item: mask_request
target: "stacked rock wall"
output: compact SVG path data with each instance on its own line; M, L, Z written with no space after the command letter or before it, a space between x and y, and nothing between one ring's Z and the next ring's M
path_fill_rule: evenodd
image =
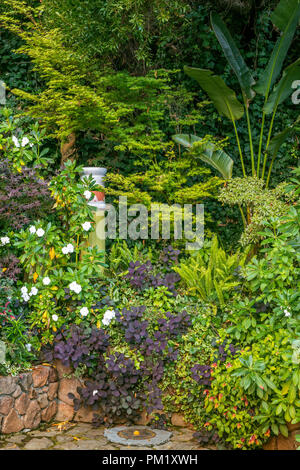
M73 401L67 394L72 393L75 397L79 397L77 387L83 386L83 380L72 376L72 370L64 366L58 361L53 366L39 365L29 372L23 373L15 377L10 376L4 377L0 375L0 433L7 434L37 428L43 422L47 423L54 419L58 422L65 421L79 421L88 423L92 422L94 412L91 407L83 407L74 412ZM289 425L289 437L280 436L272 437L264 447L265 450L294 450L298 445L295 439L296 435L300 434L300 423ZM171 418L172 426L188 427L193 428L190 424L186 423L183 416L177 413L173 413ZM148 425L149 417L145 411L141 415L139 424Z
M56 416L57 410L57 401L58 379L57 372L53 367L40 365L36 367L31 371L22 373L17 376L0 376L0 433L6 434L19 431L37 428L42 422L48 422Z

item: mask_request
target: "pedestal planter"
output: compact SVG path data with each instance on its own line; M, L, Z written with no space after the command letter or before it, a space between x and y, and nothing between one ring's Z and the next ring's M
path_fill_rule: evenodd
M105 187L104 178L107 172L107 169L102 167L84 167L83 169L83 173L82 178L92 176L93 181L97 184L103 186L101 187ZM105 209L105 193L100 191L93 191L93 192L95 196L94 198L89 204L93 206L97 207L97 209Z
M101 250L105 251L105 193L100 191L93 191L95 196L93 200L88 203L95 208L94 216L95 226L95 231L90 234L88 242L90 246L97 246ZM97 167L83 167L83 173L82 178L92 176L92 178L95 183L104 187L105 186L104 179L107 172L107 168Z

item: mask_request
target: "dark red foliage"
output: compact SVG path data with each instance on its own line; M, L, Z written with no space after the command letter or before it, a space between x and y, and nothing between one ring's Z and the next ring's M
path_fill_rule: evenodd
M31 222L35 220L43 217L50 212L54 202L51 197L47 182L39 177L34 169L23 167L22 173L14 173L8 160L4 160L0 162L0 227L1 231L6 230L19 230Z

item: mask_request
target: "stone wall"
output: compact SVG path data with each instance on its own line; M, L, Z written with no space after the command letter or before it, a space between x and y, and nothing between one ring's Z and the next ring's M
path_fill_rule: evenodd
M23 430L28 430L37 428L41 422L48 422L55 417L57 410L57 401L58 379L56 370L53 367L40 365L34 368L29 372L25 372L15 377L11 376L0 376L0 433L6 434Z
M83 407L76 412L74 411L73 402L67 395L72 392L78 398L77 387L83 386L83 380L72 376L72 369L64 366L58 360L53 367L42 365L35 367L32 371L21 374L15 377L0 377L0 433L10 433L37 428L43 422L50 422L53 418L57 422L73 421L91 423L94 413L92 409ZM300 433L300 423L288 426L290 434L287 438L281 435L277 437L272 437L264 447L265 450L295 450L298 445L295 440L295 436ZM171 420L173 426L194 428L190 424L186 423L183 416L177 413L173 413ZM141 415L140 420L137 424L147 425L149 421L149 417L145 411Z
M265 450L296 450L299 445L300 445L296 440L296 435L300 435L300 423L295 423L297 424L288 424L289 434L288 438L280 434L278 437L272 437L264 447Z

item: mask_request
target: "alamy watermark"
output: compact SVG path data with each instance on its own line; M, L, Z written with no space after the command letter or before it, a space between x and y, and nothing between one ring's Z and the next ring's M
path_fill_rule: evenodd
M4 364L6 361L6 346L4 342L2 341L0 341L0 364Z
M295 80L292 84L292 89L296 89L296 91L292 93L292 100L293 104L300 104L300 80Z
M198 204L195 205L187 204L182 205L178 204L169 205L165 204L151 204L150 210L144 204L135 204L128 206L127 197L120 195L119 200L118 207L110 205L104 217L100 217L96 224L96 234L98 239L108 238L111 239L124 239L140 240L153 239L151 240L163 239L167 240L171 238L177 240L184 239L186 243L186 250L198 250L203 246L204 238L204 204Z
M1 79L0 82L0 105L5 105L6 103L6 88L5 84Z

